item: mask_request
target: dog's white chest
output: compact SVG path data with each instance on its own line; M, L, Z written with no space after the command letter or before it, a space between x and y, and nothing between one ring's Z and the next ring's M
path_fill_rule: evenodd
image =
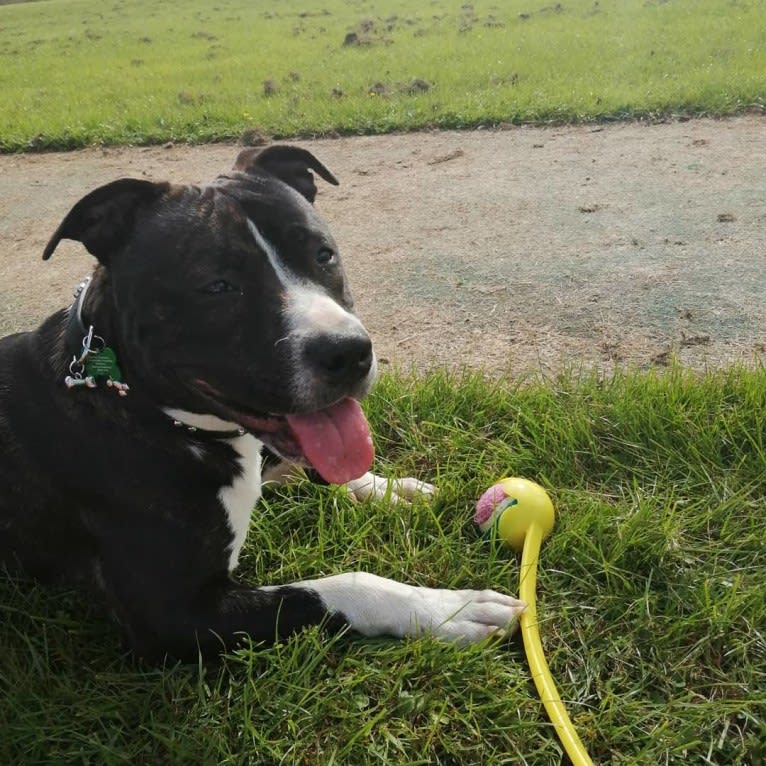
M218 493L218 497L226 512L228 523L233 535L229 560L229 571L233 570L238 564L239 554L246 537L253 508L261 495L261 457L262 443L250 434L232 439L230 443L239 456L238 461L241 468L241 474L235 478L231 485L223 486Z

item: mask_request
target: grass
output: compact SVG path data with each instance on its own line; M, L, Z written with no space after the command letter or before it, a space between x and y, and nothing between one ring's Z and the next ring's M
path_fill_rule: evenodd
M434 478L443 490L439 502L394 510L383 502L352 504L341 491L300 483L269 498L255 515L239 575L252 583L287 581L358 568L424 585L516 587L519 564L512 554L486 548L471 525L472 504L483 488L504 474L525 475L549 487L558 512L558 528L543 549L539 586L539 606L546 654L577 729L596 762L604 764L709 764L753 766L766 762L766 609L764 577L766 474L766 376L763 369L732 369L699 376L675 368L660 374L619 374L605 380L583 375L513 383L437 374L424 379L384 376L368 404L384 472ZM413 641L328 639L315 630L269 649L241 648L217 667L140 668L121 656L117 635L99 605L22 584L0 584L0 764L161 764L560 764L561 751L531 684L520 643L461 649L426 639Z
M325 0L321 3L285 0L279 4L242 0L172 2L168 0L113 0L46 0L0 6L0 151L76 147L93 144L205 141L236 138L248 130L281 137L333 133L372 133L430 127L455 128L502 123L534 123L732 113L766 106L766 5L754 0L650 0L643 2L576 0L547 4L542 0L476 1L470 4L439 0L419 5L410 0ZM356 34L355 44L343 45L348 33Z

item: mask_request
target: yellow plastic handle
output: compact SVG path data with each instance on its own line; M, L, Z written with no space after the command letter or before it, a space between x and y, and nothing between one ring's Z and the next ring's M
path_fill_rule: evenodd
M529 528L524 541L521 563L519 597L528 604L520 619L520 623L527 659L538 693L555 728L563 746L574 766L593 766L593 762L589 756L574 728L560 697L544 655L539 632L536 605L536 584L538 559L544 533L538 524L532 523Z

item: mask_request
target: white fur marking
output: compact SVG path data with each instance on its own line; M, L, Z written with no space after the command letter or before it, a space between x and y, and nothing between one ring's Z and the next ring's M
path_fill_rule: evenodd
M248 227L257 245L266 255L285 292L284 314L287 326L287 335L277 340L275 345L287 342L296 370L302 371L305 363L303 356L307 340L323 333L339 337L367 335L364 327L356 315L346 309L324 291L322 287L291 273L274 246L268 242L252 220L248 219ZM313 383L304 375L294 374L291 387L296 397L309 399L313 392ZM377 363L374 356L366 381L369 386L377 375Z
M290 284L295 282L285 265L281 261L276 250L271 243L268 242L254 223L249 218L247 222L250 231L254 238L257 245L266 255L273 269L282 285L286 287Z
M352 628L366 636L389 635L400 637L428 634L464 645L483 640L490 636L507 634L516 627L518 617L527 605L523 602L492 590L460 590L434 589L412 586L363 572L356 572L296 583L301 587L309 588L319 595L330 612L340 612L345 616Z
M219 488L218 497L224 508L233 538L230 549L229 570L236 568L240 552L246 538L252 511L261 494L261 453L263 444L251 434L245 434L224 440L238 453L238 462L241 473L233 479L233 484ZM230 431L239 428L238 424L230 422L209 414L193 413L173 408L165 408L164 412L170 417L180 422L185 426L195 427L207 431ZM196 445L190 445L191 452L200 459L204 459L204 452Z
M174 408L164 408L164 412L169 417L182 423L184 426L197 428L206 431L234 431L240 428L239 424L221 419L216 416L209 414L205 414L193 413Z
M280 257L275 247L266 239L252 220L248 219L248 227L257 245L266 255L274 271L283 287L288 288L287 303L291 332L304 333L321 331L342 333L352 331L364 331L362 323L355 315L345 309L320 288L310 285L291 273Z
M319 332L334 333L341 335L348 333L365 332L360 320L323 292L302 287L294 287L288 292L290 326L296 329L299 333L304 332L313 334Z
M246 538L252 511L261 494L261 457L262 443L249 433L243 436L227 440L239 455L241 474L235 478L231 485L222 487L217 494L226 512L228 523L233 535L230 551L229 566L230 571L236 568L242 546Z

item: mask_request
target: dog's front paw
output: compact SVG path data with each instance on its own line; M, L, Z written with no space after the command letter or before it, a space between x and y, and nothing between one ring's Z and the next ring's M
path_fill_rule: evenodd
M428 635L466 645L494 636L500 638L513 632L517 625L519 616L527 606L523 601L491 590L455 590L426 588L405 584L364 572L335 575L317 580L305 581L297 584L318 594L329 613L339 616L354 630L366 636L392 635L400 638Z
M518 628L518 618L526 607L526 603L515 598L492 590L458 590L415 588L415 597L420 603L420 608L414 609L411 615L409 628L405 632L406 636L427 634L465 646L491 637L502 638L511 635Z
M346 487L350 497L355 500L362 501L369 498L380 500L387 498L393 503L412 502L414 498L420 496L430 500L437 494L437 488L430 484L413 478L390 479L368 472L362 476L347 483Z

